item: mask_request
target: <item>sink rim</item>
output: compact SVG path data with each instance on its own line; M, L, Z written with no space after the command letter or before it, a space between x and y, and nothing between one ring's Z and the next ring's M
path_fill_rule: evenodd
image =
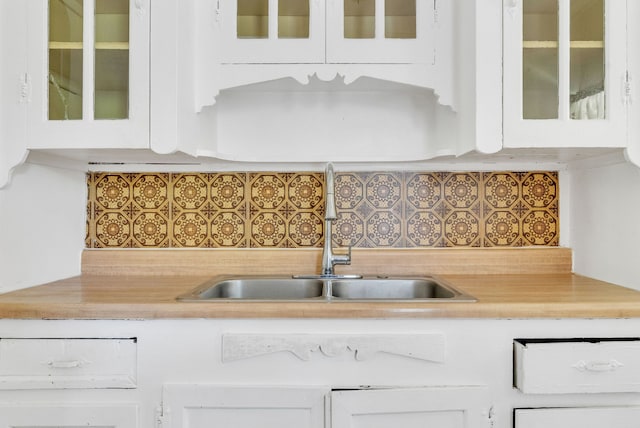
M434 275L381 276L364 276L360 278L342 277L338 275L334 277L311 276L307 277L297 277L293 275L216 275L197 286L191 290L176 297L179 302L245 302L249 303L264 302L298 303L307 302L348 303L387 303L397 302L408 303L413 302L430 303L463 302L467 303L478 302L475 297L458 289L445 280ZM339 297L332 295L326 295L327 289L331 290L333 283L348 282L367 282L370 281L428 281L453 293L453 297L417 297L397 298L393 297L371 298L353 298ZM255 280L297 282L308 282L317 285L322 283L322 295L310 297L276 298L214 297L200 297L207 291L220 286L228 281L242 281Z

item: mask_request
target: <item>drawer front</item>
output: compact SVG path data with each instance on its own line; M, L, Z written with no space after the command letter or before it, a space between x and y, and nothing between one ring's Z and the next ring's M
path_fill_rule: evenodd
M555 408L533 409L515 409L515 428L564 428L569 427L592 428L612 427L619 428L634 428L638 426L638 421L640 418L640 407L593 407L591 408Z
M515 362L515 386L524 393L588 393L611 392L640 392L640 340L568 341L551 341L547 342L519 340L514 342Z
M32 339L0 338L0 389L56 389L79 388L136 388L136 339Z

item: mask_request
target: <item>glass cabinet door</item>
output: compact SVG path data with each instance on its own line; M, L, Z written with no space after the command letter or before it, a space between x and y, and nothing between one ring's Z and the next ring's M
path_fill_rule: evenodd
M96 119L125 119L129 118L129 24L129 0L95 0L94 82L95 86L94 113Z
M87 1L87 8L82 0L49 0L49 56L48 120L80 120L84 118L103 119L128 119L129 113L129 0L95 0L95 3ZM93 37L89 34L89 40L85 40L85 26L94 29ZM85 72L94 78L84 79ZM85 71L85 60L88 64Z
M558 119L559 75L558 0L523 0L522 56L522 105L523 119Z
M29 16L33 21L28 36L29 74L32 85L33 101L31 105L28 144L30 148L81 148L102 147L147 148L149 144L149 25L148 0L34 0L28 2Z
M222 39L220 46L222 53L221 63L237 63L241 64L252 63L324 63L324 19L325 13L324 0L219 0L220 13L219 24L221 29Z
M524 119L549 119L568 118L580 120L606 118L605 110L604 83L605 79L604 46L604 0L523 0L522 37L522 114Z
M431 64L435 63L435 2L427 0L327 0L329 7L327 27L327 63L402 63L413 64L418 63Z
M531 146L624 146L625 102L623 92L626 69L626 2L611 0L509 0L505 2L504 21L504 72L503 76L504 106L504 139L506 147ZM621 138L611 138L617 134Z
M84 10L82 2L77 1L49 0L49 59L48 120L78 120L83 118L83 55L84 45L83 41L84 17Z
M605 92L605 45L604 0L571 0L570 8L569 94L570 118L576 120L601 120L606 118Z

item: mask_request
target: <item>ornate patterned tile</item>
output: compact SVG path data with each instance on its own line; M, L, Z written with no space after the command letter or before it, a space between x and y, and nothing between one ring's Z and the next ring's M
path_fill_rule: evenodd
M484 203L483 219L485 228L483 247L502 246L559 245L558 182L558 176L556 172L494 172L483 173Z
M317 247L322 245L324 237L324 177L322 173L239 172L235 173L92 173L87 176L88 193L86 235L86 246L91 248L128 247ZM554 172L409 172L338 173L336 177L336 202L339 219L332 224L335 245L362 247L470 247L559 245L559 189L558 174Z
M169 178L169 174L119 174L97 173L90 176L89 181L91 199L89 203L91 214L88 230L90 245L95 248L110 247L168 247L169 225L167 191Z
M324 203L324 178L322 173L277 173L249 173L248 185L250 198L249 207L249 217L251 225L249 247L316 247L322 245L324 223L323 219Z
M405 228L403 218L403 174L396 172L378 172L374 173L355 173L337 174L336 181L336 205L338 212L338 219L333 226L335 243L340 246L373 247L399 247L404 246L405 236Z
M187 174L172 174L170 187L171 193L171 247L246 247L248 234L246 188L246 173L189 173Z

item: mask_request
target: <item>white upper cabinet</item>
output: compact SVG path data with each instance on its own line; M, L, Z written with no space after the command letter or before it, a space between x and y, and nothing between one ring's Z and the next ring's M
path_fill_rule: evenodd
M434 12L435 2L422 0L220 0L222 46L221 63L331 63L365 63L369 64L388 63L433 63L435 59Z
M27 149L106 148L149 148L149 0L36 0L28 2L29 30L27 41L28 69L24 71L28 86Z
M435 64L435 12L436 2L421 0L335 0L327 2L327 35L326 63L360 63Z
M323 2L310 0L221 0L219 4L220 22L222 42L221 63L324 63L325 23L325 10Z
M625 147L627 139L626 128L628 99L626 95L628 86L626 28L627 16L626 1L616 0L504 0L504 118L504 146L512 148L521 147Z
M432 89L439 95L439 103L455 108L451 82L452 77L451 50L455 6L448 2L429 0L219 0L213 5L203 1L198 4L199 16L214 16L212 25L202 21L196 33L201 44L208 41L195 60L198 91L196 102L196 110L216 102L215 98L220 90L285 78L292 78L306 85L314 75L324 81L333 81L338 75L347 85L362 76Z

